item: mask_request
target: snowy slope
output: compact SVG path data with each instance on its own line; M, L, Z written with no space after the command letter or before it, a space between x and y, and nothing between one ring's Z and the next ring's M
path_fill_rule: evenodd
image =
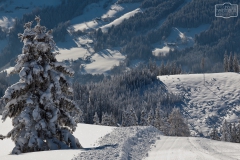
M115 65L118 65L120 61L124 60L125 58L125 56L121 54L118 50L113 50L107 49L93 55L92 58L93 62L89 64L86 64L85 71L88 73L94 74L105 73L109 70Z
M186 137L173 137L163 136L163 134L155 128L151 126L120 127L117 128L113 127L92 125L82 124L78 124L77 130L74 134L79 140L85 149L73 150L61 150L37 152L28 153L17 155L11 155L9 154L14 146L13 142L10 139L0 140L0 160L50 160L56 159L59 160L97 160L101 159L118 160L134 159L138 160L142 159L151 160L157 160L161 159L168 160L191 160L195 159L206 160L217 160L240 159L240 145L235 143L222 142L210 140L202 138ZM6 134L11 128L11 122L8 118L4 123L0 122L0 134Z
M215 125L218 127L222 122L224 118L229 122L238 122L240 114L240 98L239 100L240 92L240 87L238 86L240 77L240 74L236 73L214 73L212 74L205 74L205 86L204 83L204 78L203 74L176 75L164 76L160 76L158 77L166 86L169 92L180 93L182 94L184 98L181 107L183 113L188 120L191 125L190 128L192 131L193 136L196 131L202 131L206 137L210 129Z
M224 142L216 141L202 138L188 137L173 137L161 136L161 139L156 141L156 142L152 147L148 153L148 156L143 160L235 160L240 159L240 145L236 143Z
M120 61L124 60L125 56L120 53L118 49L111 49L105 48L107 49L97 52L95 52L93 48L93 40L87 35L79 36L70 36L66 42L57 44L58 50L61 54L57 56L58 61L69 60L78 60L79 58L83 59L88 56L92 58L90 63L83 64L85 73L97 74L106 73L115 65L118 65ZM104 9L103 6L106 1L107 0L103 0L98 3L90 4L84 9L83 14L71 20L71 25L68 30L70 34L72 33L70 32L80 30L82 31L95 30L101 27L104 32L113 25L118 25L125 19L129 18L135 14L142 11L138 7L140 3L116 4L117 1L115 0L108 5L110 6Z
M139 9L137 9L140 4L140 3L117 4L116 5L116 0L113 1L108 8L104 9L103 6L106 1L107 0L103 0L97 4L95 3L90 5L84 9L84 14L81 15L71 20L71 22L72 26L70 28L75 31L80 30L82 31L92 29L96 29L102 26L107 25L110 23L117 24L119 24L124 18L128 18L133 15L139 11ZM114 23L112 22L115 21Z
M195 35L199 34L204 31L208 30L210 26L209 24L204 24L206 25L202 25L196 28L175 28L177 27L172 28L171 34L164 40L164 43L160 44L153 44L154 50L153 48L152 54L155 56L164 56L168 53L170 49L176 49L181 50L188 47L192 47L194 44Z
M17 156L15 155L9 155L12 150L14 146L14 144L10 139L6 139L4 140L0 140L0 150L1 148L0 155L0 160L44 160L51 160L55 159L60 160L69 160L73 158L73 157L81 152L83 152L86 150L68 150L48 151L38 152L22 154ZM97 142L100 138L109 133L114 129L114 127L102 126L90 125L82 124L78 124L78 126L74 134L79 140L81 144L84 148L95 147L97 144ZM0 134L6 135L12 128L11 121L10 119L7 119L4 123L0 122Z
M138 8L134 10L125 14L120 17L116 19L110 23L101 27L99 28L101 28L103 32L107 32L107 31L110 27L119 25L120 24L125 20L128 19L133 16L137 13L141 12L143 11L139 8Z

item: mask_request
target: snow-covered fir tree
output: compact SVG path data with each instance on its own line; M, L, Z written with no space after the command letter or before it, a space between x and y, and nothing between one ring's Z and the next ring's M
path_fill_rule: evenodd
M240 121L236 126L236 143L240 143Z
M155 127L160 130L163 131L164 125L164 123L161 116L160 108L158 106L155 110L155 113L154 126Z
M99 118L97 112L95 112L93 119L94 124L99 125L97 124L101 124L99 122Z
M62 149L76 149L82 147L77 139L73 135L77 125L74 119L70 114L72 112L78 112L80 111L76 104L72 100L68 98L74 92L69 81L66 76L73 76L74 72L67 66L63 63L57 61L55 57L58 53L54 53L55 45L52 35L52 30L46 31L46 27L40 25L40 17L36 17L35 19L37 23L33 29L31 26L33 22L29 22L24 25L25 29L23 34L18 35L24 43L22 50L22 54L18 55L17 62L11 74L18 73L20 77L20 81L7 88L2 99L4 100L6 104L5 109L2 115L2 120L6 120L7 117L12 118L13 129L3 138L10 138L15 142L15 146L12 151L12 154L18 154L27 152Z
M142 112L141 110L140 124L140 125L145 126L149 125L148 124L148 121L147 120L148 116L146 108L143 108Z
M101 125L111 126L115 126L116 125L115 120L112 114L104 113L103 112L102 117Z
M214 140L220 140L220 139L217 129L214 127L213 127L209 134L210 138Z
M110 122L110 118L108 114L109 113L104 113L103 112L102 117L101 125L104 125L109 126Z
M174 136L190 136L190 131L188 125L186 124L184 119L180 112L181 111L177 108L174 108L169 116L169 119L168 119L170 126L169 131L169 135Z
M231 140L231 135L228 124L226 120L224 120L222 124L222 126L220 130L221 132L221 138L220 136L221 141L225 141L230 142Z
M127 110L123 112L122 121L122 126L134 126L138 125L138 121L135 111L133 107L129 105L127 108Z
M170 128L170 124L167 117L161 120L163 120L163 125L161 127L161 131L166 135L171 135L169 134Z
M228 72L228 57L227 52L225 52L224 57L224 71L227 72Z
M233 60L233 56L231 52L228 60L228 70L229 72L233 72L234 70Z
M148 114L147 121L148 125L152 125L153 127L154 123L154 112L153 108L151 108Z
M231 131L230 129L231 137L231 142L237 142L237 131L235 123L234 122L231 126Z
M234 72L237 72L238 74L239 70L239 63L237 57L237 56L238 55L234 54L233 62L233 66Z
M110 126L116 126L117 124L116 125L116 120L113 114L112 113L108 116L110 116Z

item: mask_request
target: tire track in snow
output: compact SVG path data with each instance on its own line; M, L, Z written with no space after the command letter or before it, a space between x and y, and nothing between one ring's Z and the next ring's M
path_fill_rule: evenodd
M215 145L211 145L211 144L213 140L211 140L203 139L202 141L194 139L190 140L189 138L189 142L193 144L192 145L199 149L200 149L200 151L213 157L216 157L221 160L238 160L238 158L234 158L224 154L222 150L218 150L214 147L213 146Z

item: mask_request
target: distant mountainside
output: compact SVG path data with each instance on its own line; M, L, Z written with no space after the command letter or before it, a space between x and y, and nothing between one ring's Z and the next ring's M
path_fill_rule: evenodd
M11 0L12 1L0 0L0 14L1 18L0 23L1 28L0 35L1 52L0 57L0 66L3 69L13 66L16 56L21 52L22 44L16 36L23 31L23 24L28 21L32 20L35 15L40 15L42 20L42 24L54 29L54 38L58 46L58 50L63 54L57 59L62 60L72 60L76 62L73 64L78 72L95 74L107 73L114 66L118 65L119 62L124 60L127 66L131 66L137 61L144 61L150 58L157 61L173 61L182 66L183 70L187 72L198 73L203 71L200 64L202 58L205 57L205 72L219 72L224 70L222 65L224 53L235 53L239 56L240 49L238 43L240 39L240 22L239 17L225 18L215 17L215 5L224 3L223 0L150 0L90 0L86 1L82 0L60 0L36 2ZM233 4L240 4L239 0L228 0Z

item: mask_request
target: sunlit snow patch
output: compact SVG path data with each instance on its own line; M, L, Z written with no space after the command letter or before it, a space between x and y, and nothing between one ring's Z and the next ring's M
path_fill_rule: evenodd
M104 73L109 70L115 65L118 65L120 61L124 60L125 58L125 56L121 54L118 50L113 50L108 49L101 51L93 55L92 58L93 62L89 64L86 65L85 70L87 73L96 74L100 73Z
M134 10L125 14L122 16L116 19L112 22L108 24L101 27L101 28L103 32L107 32L107 31L110 27L119 25L120 24L125 20L126 20L133 16L137 13L141 12L143 11L139 8L138 8Z
M6 71L8 75L14 68L15 67L10 67L6 69L0 72L0 73L5 71L5 73Z
M97 4L92 4L86 7L83 14L71 20L72 27L71 25L70 30L72 31L76 31L78 30L85 31L98 28L108 24L117 19L121 18L109 26L111 27L113 25L117 25L122 22L122 21L125 17L126 19L133 15L139 11L138 6L139 8L140 3L117 4L115 4L111 5L109 9L105 9L102 7L105 1L102 1ZM108 26L105 27L108 28Z
M211 26L208 24L204 24L206 25L202 25L196 28L175 28L177 27L172 28L172 32L171 33L162 44L153 44L154 48L152 52L153 55L156 56L166 56L166 54L170 52L169 48L173 49L172 50L176 49L181 50L188 47L192 47L193 46L195 42L194 41L195 35L199 34L204 31L209 30L207 29Z
M161 48L155 48L152 52L154 56L166 56L167 52L168 54L170 50L170 47L166 46L164 46L164 47L160 49Z

